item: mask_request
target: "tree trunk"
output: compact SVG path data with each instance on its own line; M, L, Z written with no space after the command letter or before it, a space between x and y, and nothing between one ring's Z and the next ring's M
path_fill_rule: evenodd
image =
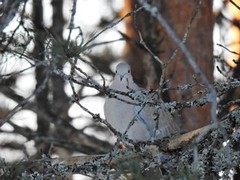
M49 107L48 98L48 94L49 90L48 87L47 68L44 66L36 66L36 70L35 71L37 84L36 85L36 89L41 89L36 95L36 100L37 108L39 109L39 113L37 113L37 132L39 136L43 136L48 134L49 127L50 125L48 121L42 116L42 112L47 113L48 113ZM33 1L33 20L35 31L34 29L35 35L35 41L33 53L33 57L39 61L44 61L45 49L44 45L46 37L46 33L43 26L43 10L42 1L40 0L35 0L37 1ZM45 144L40 143L36 143L37 149L41 151L40 153L47 153L49 146ZM40 156L40 154L39 154L35 156Z
M126 58L132 67L133 75L137 83L148 88L157 88L160 76L162 71L159 64L137 43L132 42L139 42L137 29L140 31L146 44L160 59L166 63L172 55L177 46L167 34L164 28L152 17L147 12L143 11L126 21L126 34L134 41L128 41L126 48ZM190 29L187 40L186 45L188 49L192 54L196 60L197 65L206 76L210 82L213 80L213 41L212 43L213 28L212 1L203 1L201 6L199 9ZM154 1L152 2L158 9L168 23L178 36L181 40L197 7L197 2L188 0L178 1L171 1L164 0L160 1ZM192 76L196 76L193 70L187 61L183 53L179 51L173 60L173 62L168 66L165 79L168 80L167 86L172 88L177 86L191 83L192 84L196 84L196 79ZM210 104L200 107L193 107L189 109L184 109L181 113L181 121L184 132L188 131L207 125L210 121ZM199 86L188 90L180 90L169 91L168 94L164 94L163 99L169 101L183 102L192 99L197 99L201 95L195 95L196 92L202 89ZM127 12L131 11L138 5L136 0L125 1L125 8L123 12Z

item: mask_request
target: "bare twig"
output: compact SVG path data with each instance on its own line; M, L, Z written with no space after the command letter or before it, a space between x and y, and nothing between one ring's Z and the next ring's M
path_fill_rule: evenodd
M0 127L4 125L7 121L9 121L11 117L15 114L25 106L26 106L30 99L36 95L37 94L41 92L44 87L45 87L47 83L49 78L49 74L48 73L44 80L42 84L36 89L35 90L32 94L23 100L19 103L18 104L18 105L14 107L11 111L6 117L1 119L0 122Z
M109 29L110 29L118 24L126 18L130 16L131 16L136 13L142 9L142 7L141 7L137 9L132 12L128 13L124 16L121 18L116 20L110 24L108 25L99 32L97 33L84 44L83 47L85 47L99 36L104 32Z
M67 42L70 42L70 39L72 31L74 28L74 19L76 12L76 8L77 0L73 0L71 12L72 12L71 15L70 21L68 29L69 29L69 34L68 35Z
M240 53L238 53L234 51L232 51L226 47L220 44L216 44L219 46L223 48L229 52L237 55L240 55Z
M234 1L230 0L229 0L239 11L240 9L240 8Z

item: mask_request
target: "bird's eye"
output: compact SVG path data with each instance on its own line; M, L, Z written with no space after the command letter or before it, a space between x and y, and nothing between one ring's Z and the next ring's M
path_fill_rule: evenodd
M128 70L128 73L130 73L130 70Z

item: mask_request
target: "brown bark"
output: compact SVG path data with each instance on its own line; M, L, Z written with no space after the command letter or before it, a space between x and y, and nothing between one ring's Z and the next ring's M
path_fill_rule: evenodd
M186 45L196 60L196 62L201 70L206 76L210 82L213 80L213 44L212 40L213 24L212 5L212 1L204 1L194 21L190 30ZM184 0L186 1L173 1L176 3L170 3L167 1L163 1L163 14L168 21L171 26L175 31L179 37L183 37L185 29L187 27L193 12L196 7L196 2L192 1ZM167 74L168 79L170 79L169 84L170 87L176 87L176 85L191 83L196 83L192 76L194 74L193 70L187 62L185 57L182 52L179 52L177 56L169 67ZM206 105L202 107L194 107L183 111L183 124L184 130L188 131L200 127L204 126L210 122L210 105ZM171 100L184 101L192 97L200 88L196 88L188 91L179 91L170 93ZM161 58L165 60L169 58L176 47L176 45L172 42L170 38L164 35L165 39L163 44L164 48L160 48L165 52L161 54Z
M202 5L197 14L191 27L186 44L186 45L196 60L196 62L203 73L205 74L209 81L213 81L213 47L212 36L213 26L212 1L203 1ZM126 23L127 29L126 34L133 39L134 39L134 42L139 41L137 32L133 27L134 23L138 25L137 29L141 31L144 40L148 47L165 62L170 58L177 46L166 33L164 28L153 18L146 11L141 11L136 16L137 21L134 22L134 18L129 19ZM147 52L136 43L132 43L133 41L128 41L126 51L126 58L132 67L134 79L139 84L149 88L157 88L161 72L159 64L149 56ZM159 10L171 27L176 33L180 39L182 38L193 14L193 13L197 6L197 2L188 0L178 1L170 1L165 0L161 1L152 1ZM168 87L173 87L190 83L193 84L197 82L193 79L194 71L188 63L185 56L182 52L178 52L172 63L168 67L165 80L169 80ZM190 109L186 109L181 112L183 116L181 119L184 131L189 131L204 126L210 122L210 105L206 105L202 107L194 107ZM199 96L192 96L201 88L196 88L184 91L171 91L162 99L173 101L183 102L192 98L197 99ZM125 7L130 11L138 2L133 0L131 1L125 1ZM167 98L169 94L170 99ZM130 8L129 3L132 8Z

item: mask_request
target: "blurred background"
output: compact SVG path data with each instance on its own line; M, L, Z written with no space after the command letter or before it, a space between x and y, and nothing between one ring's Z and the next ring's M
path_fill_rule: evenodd
M163 71L159 63L150 54L140 42L141 38L150 50L168 65L164 75L163 100L167 102L176 101L181 103L203 97L205 89L182 53L155 18L143 9L137 0L30 0L5 0L0 2L0 128L0 158L5 162L13 163L24 160L41 158L43 153L53 157L67 158L78 154L102 154L110 151L115 139L106 126L101 122L100 118L104 119L103 105L106 94L105 88L112 80L116 64L121 61L126 61L130 64L135 82L140 86L149 89L159 89L159 81ZM210 82L216 81L220 82L239 77L239 42L240 38L239 23L239 0L191 1L187 0L177 1L164 1L151 0L151 4L156 6L180 39L186 38L185 42L187 47L195 58L197 64ZM206 125L211 121L210 110L210 104L199 107L184 108L175 113L175 117L179 123L183 133ZM234 88L219 98L219 104L224 105L239 98L239 88ZM237 107L239 103L234 103L221 109L218 113L219 118L225 116L228 112Z

